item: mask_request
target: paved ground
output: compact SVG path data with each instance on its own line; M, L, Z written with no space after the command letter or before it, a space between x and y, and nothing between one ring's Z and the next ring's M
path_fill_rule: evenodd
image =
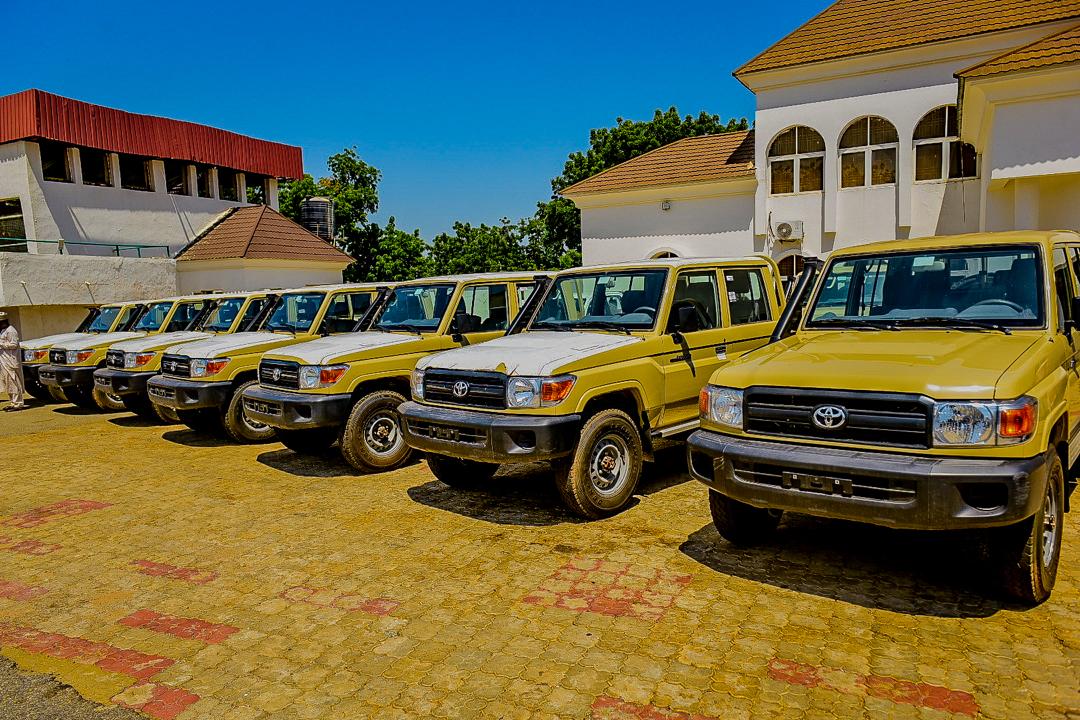
M395 473L363 478L333 460L300 458L278 445L239 448L175 427L148 426L126 415L82 415L55 405L0 417L0 436L9 469L0 494L0 650L24 670L52 674L94 703L129 706L157 718L551 717L604 720L677 720L755 717L1080 718L1080 514L1068 518L1061 577L1052 600L1033 611L1008 606L987 593L975 547L939 536L898 533L803 518L787 519L774 545L739 551L721 542L709 522L704 488L686 480L678 451L653 466L638 505L614 519L584 524L561 512L542 468L530 468L467 494L434 482L422 462ZM0 666L0 707L59 705L48 717L80 717L77 702L31 688L25 676Z

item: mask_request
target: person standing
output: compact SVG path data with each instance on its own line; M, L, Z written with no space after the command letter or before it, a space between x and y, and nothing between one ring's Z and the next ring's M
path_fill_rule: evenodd
M25 409L23 377L21 365L21 357L20 340L17 330L10 323L7 313L0 311L0 389L8 394L10 403L3 411L17 411Z

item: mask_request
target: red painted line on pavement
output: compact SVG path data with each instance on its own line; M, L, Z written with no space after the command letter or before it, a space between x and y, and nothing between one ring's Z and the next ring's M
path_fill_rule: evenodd
M141 609L117 621L126 627L139 628L170 635L184 639L199 640L208 644L219 644L240 629L236 627L192 618L187 618L163 614L149 609Z
M4 536L0 536L0 550L15 552L31 555L44 555L53 552L62 548L62 545L48 544L34 539L20 540Z
M821 687L847 694L860 693L898 703L961 714L974 717L979 711L979 706L973 695L969 693L926 683L920 683L884 676L869 674L864 675L841 669L815 666L775 657L768 663L768 674L771 679L807 687Z
M81 638L46 632L29 627L0 622L0 646L16 647L27 652L46 655L83 664L93 665L101 669L126 675L138 679L147 679L173 665L175 661L169 658L139 652Z
M157 720L172 720L201 698L197 695L184 689L157 683L149 682L139 683L112 698L112 702L118 705L138 710Z
M557 607L576 612L589 612L618 617L634 617L655 622L661 618L673 604L676 598L691 581L691 577L647 567L594 559L577 558L556 570L541 586L522 599L524 603L550 607Z
M0 524L8 526L23 528L36 527L57 520L89 512L95 510L109 507L113 504L98 501L74 499L68 499L56 503L22 512L0 520Z
M40 586L30 586L17 582L0 579L0 598L23 602L32 600L45 594L49 591L45 588Z
M184 581L196 584L206 584L218 578L218 572L182 567L145 560L136 560L131 563L138 568L138 572L146 575Z
M716 720L705 716L661 708L650 705L643 705L607 696L599 696L590 707L590 720Z
M325 588L318 588L307 586L294 586L284 591L278 596L291 602L299 602L323 608L334 608L352 612L358 611L377 616L386 616L399 607L400 602L387 598L366 598L359 596L347 594L337 594L332 590Z

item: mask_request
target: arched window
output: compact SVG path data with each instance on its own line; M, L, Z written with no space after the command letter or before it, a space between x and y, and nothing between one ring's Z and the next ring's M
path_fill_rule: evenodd
M651 259L657 259L678 258L679 256L675 252L666 250L660 250L651 255Z
M825 144L821 135L814 129L804 126L795 126L781 133L774 139L768 150L770 173L770 194L781 194L817 191L823 190L823 165L825 150Z
M920 121L914 130L915 174L915 181L970 178L976 177L976 152L974 146L959 141L958 134L957 109L954 104L937 108L926 114Z
M867 116L854 121L843 133L839 141L841 188L862 187L868 185L892 184L896 182L896 167L898 143L898 134L892 123L885 119L877 116Z

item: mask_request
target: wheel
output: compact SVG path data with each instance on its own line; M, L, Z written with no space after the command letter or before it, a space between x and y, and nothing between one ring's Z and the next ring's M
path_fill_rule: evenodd
M385 472L402 466L411 458L413 451L405 442L397 409L406 399L399 393L387 390L373 392L365 396L354 405L341 434L340 443L342 455L350 465L363 472Z
M54 386L44 386L50 398L54 401L60 403L68 403L72 402L61 388Z
M583 426L579 441L570 462L556 467L556 485L569 510L588 518L599 518L611 515L622 509L630 502L641 475L643 450L640 434L636 425L628 414L620 410L608 409L593 415Z
M29 380L24 377L24 388L26 393L31 397L43 402L51 402L53 399L48 387L35 380Z
M1065 495L1063 466L1059 455L1053 448L1047 451L1047 485L1040 507L1033 517L1015 525L990 531L995 536L991 546L994 560L999 564L1003 588L1008 595L1026 604L1037 605L1049 597L1055 583L1061 549Z
M179 421L194 431L207 434L215 434L220 431L221 426L219 413L215 410L211 409L197 409L193 410L175 410L176 414Z
M161 422L165 424L179 424L180 420L175 409L155 403L151 403L153 414Z
M142 418L149 419L156 419L151 403L148 398L135 395L129 395L122 398L122 404L124 408Z
M499 466L495 464L465 460L439 455L427 455L426 459L429 469L438 480L449 486L461 489L470 489L492 478Z
M274 437L291 450L299 454L312 455L322 454L332 446L336 439L336 434L332 428L317 428L305 430L285 430L274 428Z
M258 443L271 441L274 437L274 431L272 427L249 418L244 411L242 393L246 389L259 383L253 379L238 386L225 406L221 423L225 432L229 438L238 443Z
M736 545L751 545L762 542L774 532L782 516L782 511L757 508L730 498L710 489L710 509L714 525L723 538Z
M96 389L88 389L77 387L70 387L62 391L66 400L79 407L84 409L95 410L101 409L97 403L96 394Z
M102 411L111 412L121 411L125 409L126 405L123 398L111 392L95 387L89 392L93 406Z

